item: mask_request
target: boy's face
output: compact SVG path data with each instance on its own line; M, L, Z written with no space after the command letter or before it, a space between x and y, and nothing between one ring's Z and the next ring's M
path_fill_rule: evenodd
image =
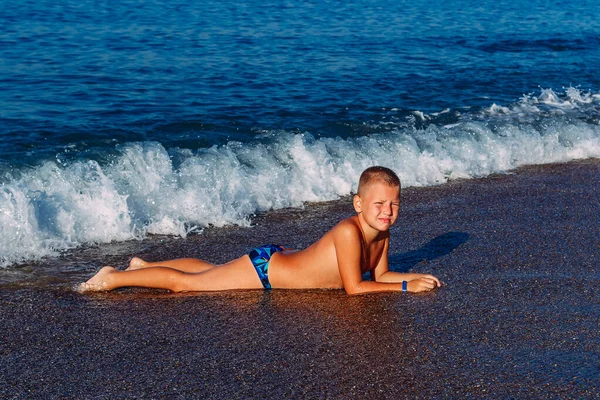
M373 182L366 187L362 195L354 195L354 205L356 212L361 214L364 221L373 228L379 231L387 231L395 222L398 216L400 204L400 187L396 186L390 186L381 182Z

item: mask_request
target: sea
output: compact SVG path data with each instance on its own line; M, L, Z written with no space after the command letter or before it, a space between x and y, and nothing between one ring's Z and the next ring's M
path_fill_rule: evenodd
M405 187L443 185L449 181L506 173L522 166L600 157L600 2L594 0L566 1L552 0L344 1L189 1L15 0L3 3L0 21L0 268L5 270L61 255L84 246L145 240L153 235L185 238L211 228L252 225L254 216L271 211L338 199L354 192L361 170L372 165L385 165L397 171Z

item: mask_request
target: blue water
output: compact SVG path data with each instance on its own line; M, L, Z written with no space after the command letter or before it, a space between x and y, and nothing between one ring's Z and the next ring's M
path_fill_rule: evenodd
M2 267L25 262L84 244L126 240L156 233L184 236L209 225L248 224L253 213L331 199L351 193L361 169L372 164L385 164L397 170L406 186L440 184L450 179L483 176L525 165L600 156L600 38L600 2L452 0L433 5L423 0L387 2L262 2L250 0L240 4L215 1L192 2L134 1L14 1L4 4L0 19L0 242Z

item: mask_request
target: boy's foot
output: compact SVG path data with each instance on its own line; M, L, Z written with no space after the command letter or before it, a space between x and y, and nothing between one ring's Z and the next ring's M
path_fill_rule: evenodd
M100 291L109 290L107 283L107 277L111 274L117 270L113 267L105 266L98 271L95 275L86 282L81 284L77 287L77 291L81 292Z
M136 257L135 257L131 259L129 266L126 270L134 270L143 268L147 266L147 262L146 262L140 258Z

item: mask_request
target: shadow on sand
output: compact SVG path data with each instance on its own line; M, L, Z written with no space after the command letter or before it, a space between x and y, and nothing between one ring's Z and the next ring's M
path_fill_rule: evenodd
M389 255L389 260L390 270L398 272L407 272L416 265L423 261L430 261L449 254L466 242L469 238L469 234L464 232L448 232L433 239L419 249L404 253Z

